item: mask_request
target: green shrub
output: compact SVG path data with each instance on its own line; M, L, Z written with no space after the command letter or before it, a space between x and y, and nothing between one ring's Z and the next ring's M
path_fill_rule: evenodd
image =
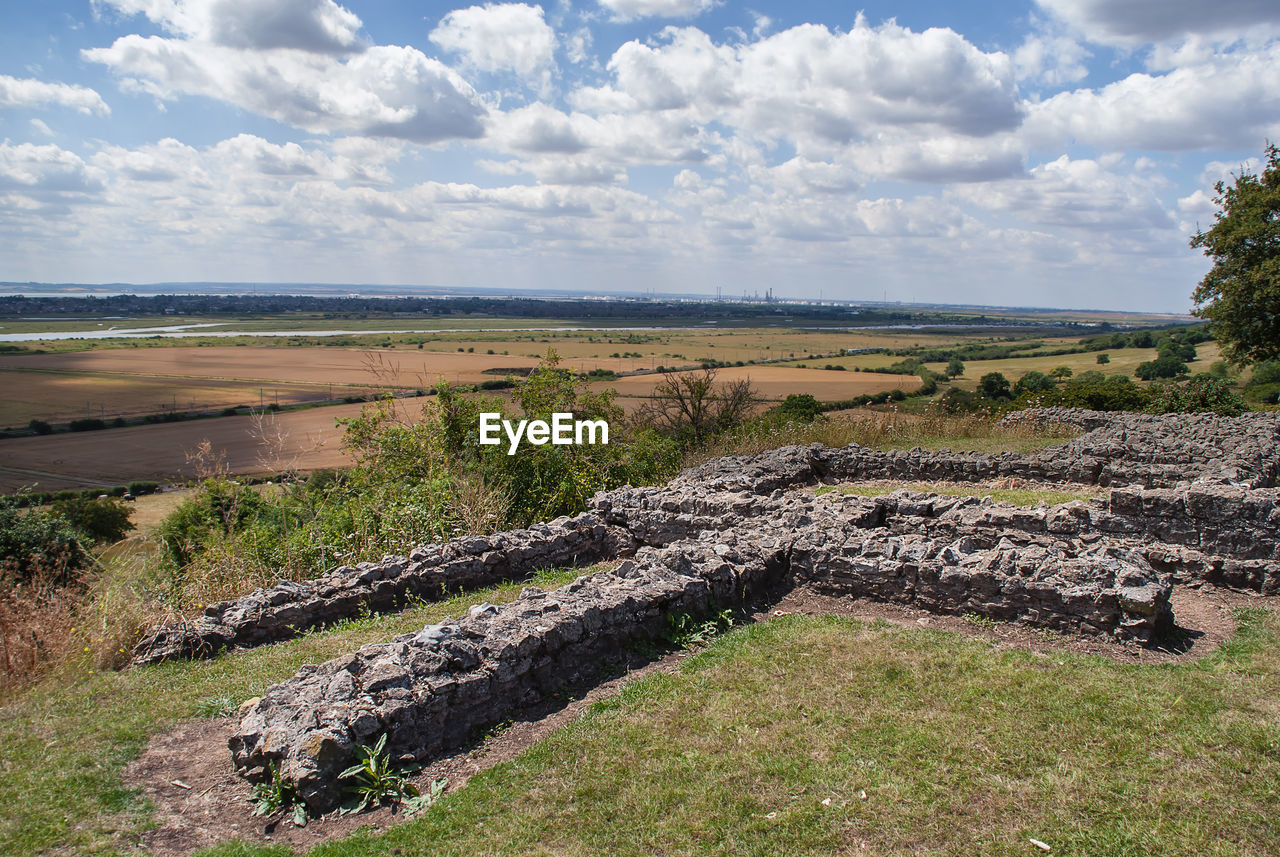
M0 570L13 582L27 582L38 572L49 574L50 583L61 585L75 582L82 571L90 565L91 559L83 545L83 535L64 517L46 509L22 508L10 498L0 498Z
M37 419L31 419L28 424L28 429L39 435L47 435L53 432L53 428L48 422Z
M1187 373L1188 369L1186 363L1173 354L1163 354L1155 360L1142 363L1137 366L1134 375L1143 380L1153 380L1169 378L1173 378Z
M53 504L52 511L64 518L90 541L97 544L110 544L119 540L136 527L129 519L134 509L127 503L115 498L100 499L78 498L58 501Z
M1248 410L1244 399L1230 387L1229 383L1207 374L1199 374L1182 384L1165 384L1157 387L1148 409L1155 413L1211 412L1226 416L1236 416Z
M72 420L68 425L70 431L79 432L105 429L107 425L102 419L94 418L81 418L83 419Z

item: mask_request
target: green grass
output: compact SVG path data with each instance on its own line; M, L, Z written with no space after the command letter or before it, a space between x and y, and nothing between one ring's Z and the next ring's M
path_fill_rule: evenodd
M944 483L924 483L903 482L890 484L862 484L818 487L814 493L820 496L832 492L848 495L866 497L882 496L903 489L927 493L933 493L969 497L988 497L999 502L1005 502L1020 506L1029 506L1042 502L1053 505L1079 500L1091 500L1101 495L1096 491L1075 492L1046 489L996 489L980 486Z
M1274 614L1248 611L1234 640L1203 661L1170 666L1123 665L1096 657L997 650L988 640L832 618L789 617L733 631L671 674L651 674L512 761L477 776L418 818L383 833L362 832L308 852L314 857L409 857L413 855L637 855L734 854L1023 855L1040 853L1028 839L1047 841L1055 855L1258 855L1280 853L1280 705L1280 650ZM210 855L278 855L282 851L234 843L211 850Z
M87 672L59 675L0 708L0 852L10 857L36 854L61 844L81 853L109 849L111 833L136 834L149 824L149 809L136 793L124 787L120 777L125 763L139 755L148 737L185 719L208 716L212 700L229 699L236 703L261 694L267 687L294 674L301 665L318 662L464 612L469 605L486 600L497 603L515 599L527 581L461 595L391 615L362 619L291 641L197 662L172 663L123 672ZM532 580L533 585L559 587L584 571L545 572Z

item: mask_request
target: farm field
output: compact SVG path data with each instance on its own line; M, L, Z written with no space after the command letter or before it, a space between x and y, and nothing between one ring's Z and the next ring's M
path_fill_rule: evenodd
M872 332L752 328L748 329L692 329L509 333L444 335L379 346L294 345L287 342L247 345L192 345L172 340L146 340L129 347L95 347L90 350L0 354L0 381L8 393L0 403L0 427L21 427L34 418L56 423L83 417L110 419L176 411L214 411L233 406L286 405L329 400L381 390L426 389L443 379L455 384L475 384L502 376L497 370L535 367L552 347L570 369L584 373L598 368L622 372L696 363L703 358L731 362L767 360L869 347L895 347L956 342L957 336L895 331ZM871 383L865 391L894 388ZM885 355L865 355L882 364Z
M230 472L240 474L275 472L290 467L308 470L350 463L340 448L341 430L334 425L335 418L357 416L362 405L355 404L288 412L267 419L268 434L287 433L287 445L277 453L255 434L254 417L245 416L128 427L107 430L0 440L0 491L12 492L23 486L35 485L41 490L118 485L134 479L164 481L196 475L196 468L186 458L204 440L208 440Z
M920 385L916 376L825 370L827 365L869 369L901 359L884 353L809 358L859 348L888 348L996 341L990 333L770 328L683 328L645 329L620 327L613 330L462 332L363 346L291 344L288 340L258 340L253 344L193 345L183 341L147 340L125 347L0 355L0 380L7 394L0 403L0 426L23 427L31 418L60 423L87 416L110 419L176 411L216 412L229 406L291 405L379 392L427 389L443 379L455 384L477 384L537 365L551 348L561 355L563 366L579 372L603 369L624 373L666 366L690 366L705 358L723 362L783 360L787 362L719 369L721 382L749 378L765 401L776 402L793 393L809 393L824 401L846 400L899 388L909 393ZM280 413L273 430L284 437L267 461L251 417L229 417L0 441L0 492L38 483L42 489L122 484L133 479L182 480L196 475L186 455L207 439L232 473L251 474L291 467L307 470L346 464L334 419L358 413L359 404ZM1113 349L1110 364L1098 366L1095 353L1037 356L969 362L957 386L973 389L983 374L1000 371L1013 383L1025 373L1069 366L1078 374L1087 370L1131 374L1138 364L1156 357L1155 349ZM615 387L622 408L633 414L650 396L663 376L649 372L591 384L596 391ZM1204 371L1220 357L1215 343L1203 343L1191 371ZM1062 348L1074 339L1044 338L1044 349ZM468 320L504 327L509 319ZM419 400L404 400L416 412Z
M1121 374L1132 375L1139 364L1157 359L1157 349L1126 348L1109 350L1110 363L1098 365L1096 352L1050 356L1034 356L966 362L966 373L955 381L957 385L971 390L976 388L981 376L991 372L1000 372L1013 383L1029 371L1049 372L1058 366L1068 366L1076 375L1096 369L1106 375ZM1188 364L1191 373L1206 372L1213 363L1221 359L1217 342L1206 342L1197 345L1197 359ZM939 372L945 369L945 363L927 364L927 367Z
M539 361L526 357L467 353L302 347L178 347L162 349L103 350L66 353L10 355L0 359L0 376L9 394L0 406L0 425L20 426L34 418L54 422L89 416L110 418L158 413L170 410L215 410L237 405L288 404L321 401L384 390L427 388L443 379L453 383L475 384L496 377L486 369L534 367Z
M881 374L840 372L769 365L765 366L727 367L717 371L716 382L728 382L749 379L763 399L773 402L780 401L794 393L809 393L821 401L834 401L850 399L863 394L872 394L899 388L907 392L916 389L920 383L918 377ZM631 410L650 397L655 386L663 380L663 375L647 374L620 378L615 381L594 383L593 387L600 390L612 387L618 391L619 402Z

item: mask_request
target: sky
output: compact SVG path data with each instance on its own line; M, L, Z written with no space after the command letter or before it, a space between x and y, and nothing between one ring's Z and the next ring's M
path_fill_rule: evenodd
M0 280L51 282L310 282L654 292L903 301L1186 312L1191 291L1210 263L1187 240L1214 222L1214 183L1258 166L1267 140L1280 140L1280 3L1275 0L1014 0L839 3L808 0L589 0L471 5L394 0L4 0L0 30Z

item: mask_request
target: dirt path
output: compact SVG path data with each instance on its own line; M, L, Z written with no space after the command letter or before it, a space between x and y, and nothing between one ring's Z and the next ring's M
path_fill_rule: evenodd
M239 721L234 717L186 722L169 732L153 737L141 757L126 768L125 784L140 788L154 804L157 826L137 844L158 857L180 857L222 841L239 838L250 842L285 844L297 850L347 836L360 826L381 831L406 819L390 808L346 816L332 813L298 829L286 820L265 820L249 815L249 785L231 772L227 742ZM1237 628L1230 611L1240 607L1280 608L1280 600L1209 588L1176 588L1172 599L1180 631L1170 649L1150 649L1100 638L1070 636L1007 624L992 625L859 599L828 596L800 587L752 617L755 622L785 615L840 615L867 621L879 620L905 627L923 627L996 640L996 649L1020 649L1042 654L1065 652L1104 656L1123 663L1175 663L1203 658L1232 636ZM577 693L571 700L550 702L516 715L510 725L473 746L436 761L412 778L424 793L436 779L447 779L449 792L462 788L473 775L516 757L545 736L578 717L588 705L616 694L628 684L655 672L672 672L691 652L681 651L648 663L633 662L623 675Z

